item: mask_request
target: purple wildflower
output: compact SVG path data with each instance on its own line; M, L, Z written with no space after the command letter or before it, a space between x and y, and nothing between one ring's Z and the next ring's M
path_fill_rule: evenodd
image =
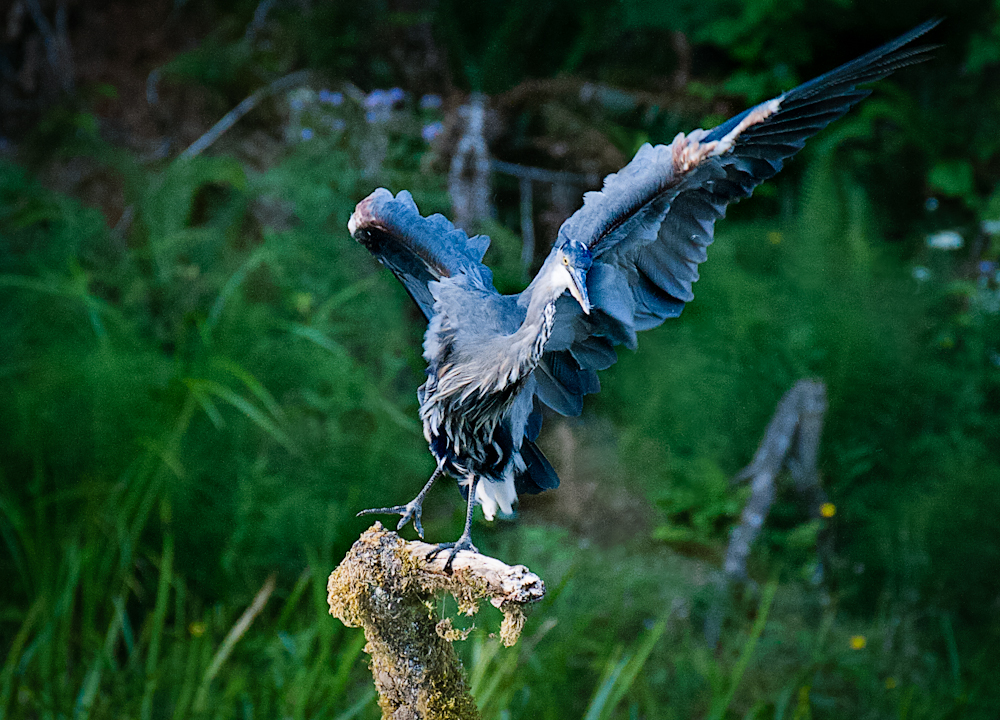
M440 95L432 94L425 94L420 98L419 105L421 110L433 110L441 108L442 104L442 99Z
M335 106L340 106L343 102L343 93L329 90L327 88L319 91L318 98L321 103L329 104Z
M388 93L386 91L379 89L375 89L365 98L364 105L368 108L378 108L391 104Z
M443 124L440 122L435 122L424 126L421 134L424 141L429 143L443 132Z

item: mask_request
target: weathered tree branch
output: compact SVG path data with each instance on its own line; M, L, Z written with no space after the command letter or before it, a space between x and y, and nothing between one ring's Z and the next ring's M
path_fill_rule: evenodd
M437 621L431 601L435 595L446 591L455 597L460 611L471 617L485 598L504 613L500 636L506 646L514 645L524 624L524 606L544 597L544 582L523 566L510 566L484 555L461 552L454 558L452 575L443 571L448 553L440 553L433 561L426 558L437 546L419 542L407 542L377 523L361 536L328 580L330 612L351 627L364 627L373 676L380 696L379 702L385 720L466 720L480 717L474 701L469 693L460 663L450 642L465 636L451 627L450 620Z
M276 93L306 82L311 74L306 70L299 70L288 74L259 89L242 101L225 115L205 133L181 153L180 157L189 158L197 156L206 149L239 120L253 109L263 100ZM155 81L153 85L153 92L150 96L150 87L148 79L147 84L147 100L155 96ZM154 78L151 73L150 79Z
M716 645L721 629L723 596L731 580L746 580L748 559L752 543L760 533L776 494L775 481L782 469L787 468L794 481L796 491L806 499L811 517L819 518L827 498L819 482L817 462L824 413L827 407L825 386L820 380L800 380L780 399L752 462L733 477L732 483L751 481L751 495L742 512L740 524L732 531L718 584L716 600L706 619L705 636L710 645ZM825 554L827 542L821 536L819 552Z
M547 183L559 186L585 187L599 184L599 178L576 173L550 170L490 159L490 169L495 172L507 174L518 178L519 184L521 218L522 248L521 262L523 279L527 281L530 267L534 257L535 249L533 182Z
M478 93L473 95L469 103L457 109L459 116L464 122L464 130L452 158L448 179L448 188L451 196L455 224L472 234L478 225L490 215L490 158L485 136L486 114L486 98Z
M823 417L826 407L826 392L824 384L817 380L800 380L780 400L752 462L733 478L733 483L751 480L751 496L742 513L740 525L733 530L724 565L725 573L732 578L741 579L746 576L746 563L751 545L763 525L775 496L774 481L782 469L787 467L795 483L795 489L811 501L810 513L812 517L820 517L820 507L827 500L818 482L817 460Z
M44 13L38 0L27 0L27 7L43 40L46 54L50 67L63 92L71 92L74 85L74 74L67 28L67 9L65 0L60 0L56 4L56 14L55 27L50 24Z

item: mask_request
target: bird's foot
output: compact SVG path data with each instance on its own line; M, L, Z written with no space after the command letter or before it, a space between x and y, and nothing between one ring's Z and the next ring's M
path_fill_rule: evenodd
M463 550L478 554L478 550L473 544L470 536L463 534L457 542L441 543L427 554L426 559L431 560L435 559L439 554L445 551L450 551L448 559L445 564L444 569L447 574L451 574L453 570L452 565L457 554Z
M391 507L368 509L357 513L357 516L372 514L399 514L402 516L397 526L397 531L401 530L411 520L418 535L422 540L424 537L423 528L421 523L422 503L422 498L417 498L405 505L400 505Z

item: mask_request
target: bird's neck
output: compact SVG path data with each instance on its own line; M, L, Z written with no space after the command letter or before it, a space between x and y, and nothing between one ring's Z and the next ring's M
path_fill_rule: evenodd
M511 344L518 350L519 364L524 373L534 370L540 360L553 329L556 309L556 301L561 293L557 293L552 290L546 289L540 292L534 292L529 303L524 321L518 329L511 337Z

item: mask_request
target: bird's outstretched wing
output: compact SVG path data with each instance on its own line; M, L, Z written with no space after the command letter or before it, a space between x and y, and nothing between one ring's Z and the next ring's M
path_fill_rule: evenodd
M596 371L614 364L616 344L636 347L636 332L659 326L665 319L679 315L685 303L693 298L692 285L698 278L698 265L706 259L716 220L724 216L728 203L749 196L757 185L775 175L809 138L871 93L857 85L876 81L905 66L925 60L932 47L906 47L940 22L934 19L862 57L742 113L711 130L678 135L670 145L643 146L627 166L606 178L602 191L586 193L583 206L561 226L556 247L575 239L588 244L595 261L588 275L588 293L595 311L584 317L577 303L567 297L559 299L556 326L539 373L539 398L562 414L575 415L582 410L582 394L598 390Z
M441 214L425 217L421 215L409 192L401 191L394 197L387 189L379 188L358 204L348 224L351 235L366 248L397 277L427 319L432 316L434 301L427 283L446 277L465 275L476 279L486 287L492 287L492 272L481 262L491 240L486 236L469 237Z

